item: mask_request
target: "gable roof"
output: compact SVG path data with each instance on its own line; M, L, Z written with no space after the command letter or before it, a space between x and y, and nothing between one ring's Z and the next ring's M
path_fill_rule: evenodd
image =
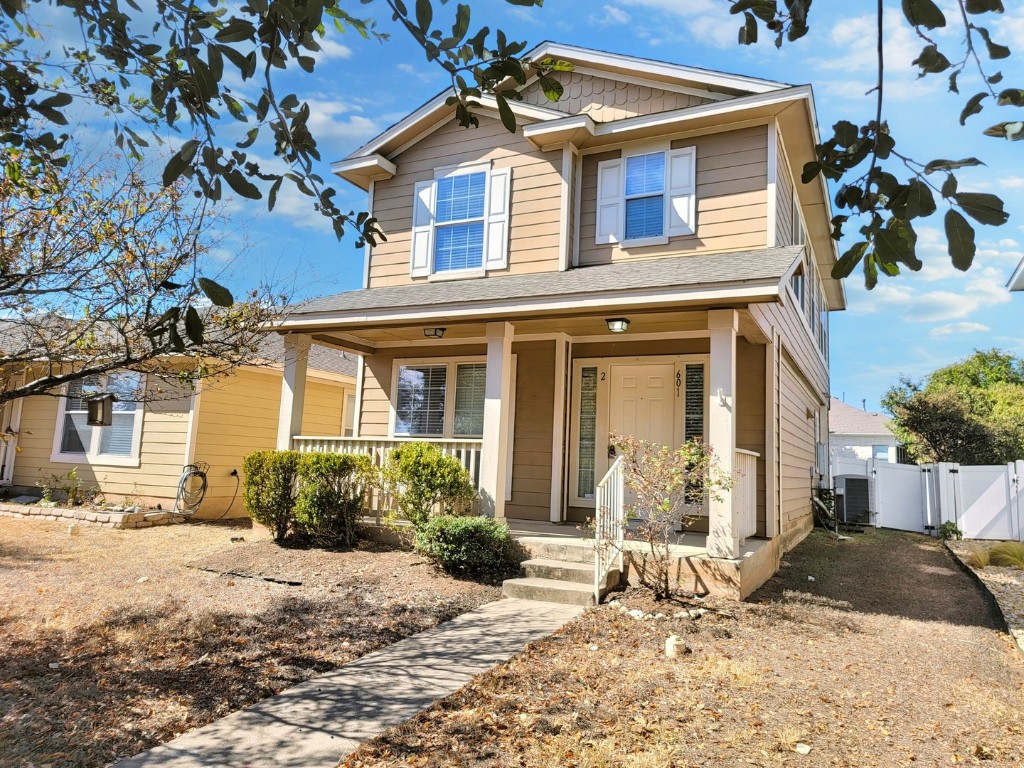
M533 312L538 305L559 302L578 308L592 303L597 306L611 306L647 297L653 300L701 291L727 291L729 295L740 297L743 288L749 288L751 297L777 295L781 281L803 254L802 247L792 246L737 252L700 254L607 264L563 271L417 284L356 290L311 300L290 310L279 325L281 329L301 327L308 323L330 318L354 323L388 314L407 314L411 318L426 315L452 317L458 312L480 317L486 309L505 316Z
M858 435L891 435L890 418L881 413L865 411L850 405L832 396L830 400L829 417L829 434Z
M308 370L312 372L317 371L334 374L355 377L357 368L358 357L352 353L344 352L314 344L310 349L308 361ZM257 353L264 359L269 362L284 364L286 360L286 352L282 335L272 333L262 334Z

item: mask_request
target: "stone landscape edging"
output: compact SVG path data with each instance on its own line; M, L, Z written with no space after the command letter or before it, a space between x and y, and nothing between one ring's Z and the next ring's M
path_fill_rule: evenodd
M182 519L166 511L138 512L118 512L87 508L36 506L27 504L0 503L0 516L22 518L40 519L77 524L93 525L116 529L138 529L171 524Z
M1015 643L1020 654L1024 657L1024 624L1007 618L1014 613L1001 603L999 598L971 566L950 546L948 541L943 541L945 547L961 567L965 571L983 588L998 611L1005 627L1011 638Z

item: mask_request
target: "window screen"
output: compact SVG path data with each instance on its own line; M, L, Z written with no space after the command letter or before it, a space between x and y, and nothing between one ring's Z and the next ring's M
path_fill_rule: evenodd
M447 365L426 365L424 366L400 366L397 393L395 435L428 435L443 436Z
M665 152L658 152L626 158L625 201L625 240L662 236L664 233Z
M596 484L595 473L597 400L597 367L586 367L581 370L578 460L577 498L589 498L593 496Z
M692 439L704 437L705 390L705 368L703 364L691 364L685 366L684 439L688 441Z
M486 364L481 363L459 364L456 371L454 434L460 436L479 436L483 434L484 405L486 378Z
M87 425L87 409L85 397L99 391L100 378L95 376L72 382L68 384L62 437L60 453L86 453L90 449L92 436L92 427Z
M482 172L440 178L437 182L437 198L435 214L436 229L435 233L434 266L435 272L477 268L482 267L484 232L483 222L487 174Z

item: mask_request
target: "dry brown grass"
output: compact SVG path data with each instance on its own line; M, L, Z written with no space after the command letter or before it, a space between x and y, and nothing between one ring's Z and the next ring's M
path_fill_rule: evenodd
M972 568L979 570L988 567L991 563L991 553L988 548L983 547L973 549L968 553L965 559L968 565Z
M1007 541L994 545L989 551L991 563L996 566L1020 569L1024 570L1024 542L1019 542Z
M69 537L65 525L0 517L0 766L96 767L137 752L497 597L495 588L448 579L413 554L383 551L327 552L278 549L263 530L191 525L132 531L113 531L82 526L79 536ZM233 574L255 571L304 584L294 587ZM242 545L229 543L237 535L247 539ZM188 566L195 561L213 572Z
M1024 747L1024 669L977 586L933 539L882 532L857 538L848 548L818 534L789 554L780 575L745 604L709 600L704 606L722 608L697 620L671 617L682 605L659 606L670 619L638 621L608 605L594 610L405 724L368 743L343 763L346 768L397 768L401 766L442 766L449 768L583 768L786 766L889 768L896 766L982 765L1020 768ZM672 634L682 637L692 652L669 660L664 654L665 638ZM648 596L630 591L622 599L626 606L651 610ZM805 755L796 751L801 743L812 750Z

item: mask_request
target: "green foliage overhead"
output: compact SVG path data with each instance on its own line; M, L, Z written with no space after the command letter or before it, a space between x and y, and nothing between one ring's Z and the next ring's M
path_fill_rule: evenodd
M998 464L1024 459L1024 360L993 349L975 353L962 361L935 371L921 383L902 378L899 385L890 389L883 399L883 406L894 416L893 431L906 446L911 457L920 462L944 461L975 465Z
M136 159L170 130L181 133L184 140L166 163L162 182L168 187L184 176L193 180L206 198L218 201L228 189L244 199L265 199L272 210L283 183L291 184L310 198L311 207L330 219L339 239L347 228L356 229L359 244L382 237L373 217L337 208L334 191L317 172L321 150L309 127L311 106L297 94L280 90L280 76L286 71L314 72L325 37L350 31L372 41L387 41L374 19L349 12L368 5L334 0L280 0L237 3L226 0L165 0L150 6L106 0L0 0L0 148L16 148L40 159L64 152L69 114L78 114L83 104L94 104L112 119L115 145ZM519 58L527 46L485 26L472 30L470 5L427 1L381 0L378 4L423 47L428 61L438 63L452 78L454 103L461 125L476 125L472 112L483 94L495 96L505 127L516 128L508 102L519 97L516 88L526 83L528 71L537 71L549 99L561 96L561 85L548 75L558 62L531 63ZM81 30L81 39L62 50L39 56L45 27L34 19L44 9L50 23L63 21ZM519 6L540 6L544 0L505 0ZM245 132L239 141L232 140L239 127ZM260 157L274 157L272 169ZM244 94L232 84L246 83ZM352 88L372 88L369 81Z
M832 126L832 135L816 147L816 159L806 164L801 179L808 184L820 177L840 185L833 200L839 212L832 220L832 237L838 241L851 220L858 224L859 239L834 266L831 276L842 280L861 265L867 289L876 286L880 273L895 277L904 268L917 272L923 266L916 253L916 222L942 212L950 259L958 270L970 269L977 250L975 225L1001 226L1009 219L1002 199L995 194L961 191L956 170L985 164L975 157L918 161L897 146L884 115L886 52L885 31L893 22L885 17L884 3L876 3L876 109L872 119L858 121L840 120ZM1001 87L1003 73L992 68L1011 56L1011 49L997 40L995 29L1004 10L1001 0L954 0L958 13L950 20L934 0L901 0L902 22L910 25L921 42L921 52L912 64L920 77L940 76L946 79L949 92L959 94L958 83L965 71L977 76L983 89L967 97L957 118L962 126L991 105L1017 109L1016 115L983 131L985 135L1014 140L1024 139L1024 124L1018 110L1024 103L1024 89ZM760 24L773 34L776 47L808 35L813 0L730 0L732 13L743 16L738 42L749 45L757 42ZM944 37L941 43L932 35L952 24L962 28L962 35Z

